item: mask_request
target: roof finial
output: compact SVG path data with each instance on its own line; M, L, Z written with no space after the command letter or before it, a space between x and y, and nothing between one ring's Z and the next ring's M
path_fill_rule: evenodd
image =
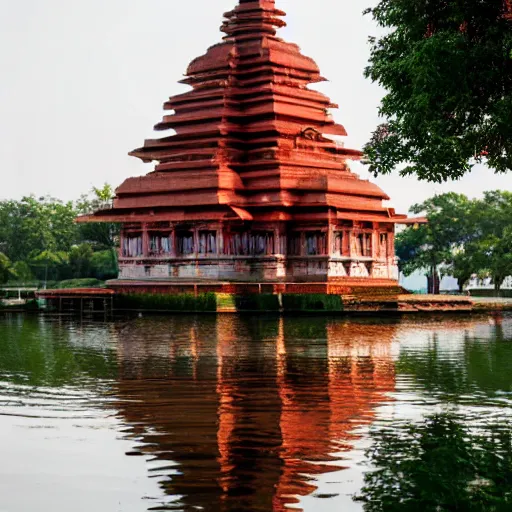
M245 36L252 35L256 36L267 35L276 36L276 29L287 25L280 17L285 16L286 13L275 8L275 0L239 0L238 6L232 11L225 13L226 20L220 29L230 37Z

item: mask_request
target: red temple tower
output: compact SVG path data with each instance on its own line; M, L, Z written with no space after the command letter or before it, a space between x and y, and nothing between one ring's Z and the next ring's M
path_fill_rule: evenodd
M346 148L335 138L347 135L344 127L335 123L328 109L337 107L322 93L309 89L307 85L324 81L314 60L302 55L298 46L286 42L276 36L277 29L285 25L282 17L286 14L276 8L274 0L240 0L237 7L226 14L221 30L226 34L223 40L191 63L182 82L191 86L191 91L170 98L164 105L165 115L155 130L172 132L163 138L147 140L144 146L130 153L146 162L157 162L154 171L143 177L129 178L117 189L113 208L79 219L83 222L118 222L122 224L119 281L152 280L175 282L197 280L220 281L301 282L362 281L395 284L398 275L394 250L394 225L405 219L382 205L389 197L377 186L351 172L347 161L361 159L362 152Z

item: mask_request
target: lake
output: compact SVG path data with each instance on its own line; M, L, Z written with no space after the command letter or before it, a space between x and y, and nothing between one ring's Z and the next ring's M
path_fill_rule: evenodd
M512 316L413 317L402 319L355 319L322 317L180 316L121 319L111 322L13 314L0 316L0 512L63 511L124 512L154 510L195 511L377 511L512 510L512 446L509 420L512 400Z

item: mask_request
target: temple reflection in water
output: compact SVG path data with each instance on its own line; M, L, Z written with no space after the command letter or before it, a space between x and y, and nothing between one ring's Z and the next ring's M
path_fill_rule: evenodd
M386 393L394 390L395 380L393 357L396 324L354 324L320 318L297 320L221 316L217 318L152 320L150 334L143 319L118 333L120 371L117 391L119 413L131 427L127 435L138 442L135 452L148 456L150 475L158 480L168 500L157 498L147 506L160 510L279 511L316 491L315 476L343 468L343 453L350 451L357 438L357 428L372 422L376 406L391 399ZM183 330L184 321L191 327Z

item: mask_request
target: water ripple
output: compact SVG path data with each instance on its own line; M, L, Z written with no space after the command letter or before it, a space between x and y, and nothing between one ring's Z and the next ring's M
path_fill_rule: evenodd
M0 472L0 492L12 512L40 508L56 511L70 510L70 496L89 510L283 511L291 507L307 511L364 510L366 496L376 496L380 483L369 479L375 469L394 456L379 459L382 438L405 458L414 456L416 438L429 434L430 425L443 432L462 431L478 445L491 435L507 435L512 395L512 319L453 318L414 320L356 320L321 318L256 318L225 315L218 317L184 317L129 319L108 324L65 321L28 317L0 317L0 450L12 471ZM39 491L41 482L54 489L51 497ZM21 488L31 488L33 493L19 493Z

